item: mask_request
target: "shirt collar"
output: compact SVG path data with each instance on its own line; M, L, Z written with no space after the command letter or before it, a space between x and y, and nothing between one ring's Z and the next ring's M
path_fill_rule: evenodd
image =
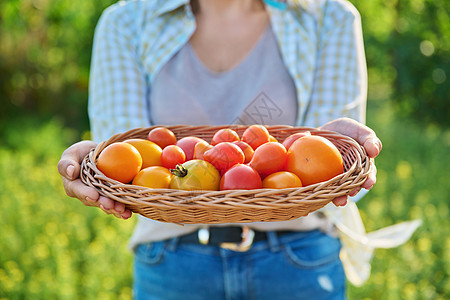
M189 0L159 0L158 6L159 6L156 12L157 15L161 15L172 11L183 6L189 5ZM285 10L288 5L294 4L294 5L299 2L302 2L302 0L262 0L266 3L265 4L277 9L284 10Z

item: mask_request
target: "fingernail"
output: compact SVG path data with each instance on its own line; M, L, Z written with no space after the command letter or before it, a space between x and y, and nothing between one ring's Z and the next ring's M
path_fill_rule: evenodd
M106 211L105 207L101 204L99 206L102 210Z
M74 170L74 166L73 165L69 165L66 170L67 175L71 178L73 177Z
M84 198L88 201L92 202L96 202L97 201L89 197Z

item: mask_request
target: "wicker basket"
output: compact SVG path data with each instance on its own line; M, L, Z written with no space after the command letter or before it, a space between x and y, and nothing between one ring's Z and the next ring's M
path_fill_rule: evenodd
M158 221L185 224L241 223L266 221L284 221L299 218L323 207L336 197L345 195L363 183L370 171L370 161L363 148L352 139L337 133L328 131L322 131L312 128L284 126L266 126L270 133L281 142L292 133L309 130L311 134L325 137L337 146L342 155L344 163L344 173L324 182L300 188L211 191L188 191L168 189L153 189L121 183L105 176L96 168L96 161L101 151L111 143L133 138L146 138L149 131L154 127L134 129L124 133L115 135L107 141L101 143L84 158L81 169L81 178L84 183L96 188L101 195L123 203L133 212ZM238 125L232 126L196 126L179 125L166 127L174 132L178 139L188 136L196 136L209 141L217 130L224 128L234 129L240 136L247 127Z

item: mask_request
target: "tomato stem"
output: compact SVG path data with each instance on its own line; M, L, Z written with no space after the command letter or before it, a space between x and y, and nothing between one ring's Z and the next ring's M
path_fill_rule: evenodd
M180 164L177 164L175 168L176 169L170 169L170 172L174 175L180 177L185 177L187 174L188 172L189 171Z

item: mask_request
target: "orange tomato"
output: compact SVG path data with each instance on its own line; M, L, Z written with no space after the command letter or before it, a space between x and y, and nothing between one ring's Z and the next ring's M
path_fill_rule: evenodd
M137 150L138 150L143 160L142 164L142 168L146 168L152 166L162 166L161 160L161 156L162 150L160 146L155 143L148 140L142 139L130 139L123 142L133 145Z
M162 151L161 158L161 162L162 166L169 169L174 169L177 164L181 164L185 162L186 157L184 151L179 147L175 145L167 145Z
M284 145L287 150L289 150L290 147L296 140L305 136L311 136L311 135L310 131L306 131L304 132L298 132L293 134L289 136L284 140L282 144Z
M167 128L163 127L158 127L153 129L149 132L149 133L147 137L148 140L153 142L160 146L163 150L166 146L176 144L177 140L175 135L172 131Z
M249 164L253 168L259 173L262 178L272 173L277 172L283 170L285 165L286 159L286 151L285 147L281 144L277 142L270 142L263 144L256 149L253 155L253 157Z
M168 189L170 185L173 175L168 169L160 166L153 166L146 168L142 169L134 178L132 182L133 185L136 185L151 188L161 188Z
M263 144L269 142L270 136L270 135L266 127L262 125L250 125L244 132L241 139L243 141L250 145L254 150Z
M279 171L281 172L276 172L269 175L262 181L262 187L264 188L281 189L285 188L302 187L302 183L298 176L293 173L285 171Z
M318 136L304 136L293 143L287 153L286 167L285 170L296 174L300 179L303 185L306 186L328 180L342 173L343 173L343 160L341 154L334 144L324 137Z
M209 144L205 141L201 141L197 143L196 143L194 147L194 150L193 159L199 159L203 160L203 154L207 151L213 147L213 146Z
M254 152L253 148L248 144L246 142L240 141L236 141L232 143L236 145L239 147L240 147L243 152L245 157L244 164L246 164L250 162L253 156Z
M142 158L138 150L130 144L122 142L117 142L109 145L101 152L97 160L97 167L103 174L110 178L123 183L127 183L131 182L141 169L142 165Z
M211 141L211 145L213 146L221 142L233 142L238 141L240 140L239 136L234 130L226 128L227 129L221 129L216 132L213 137Z
M274 136L270 135L269 138L269 142L278 142L278 141Z

